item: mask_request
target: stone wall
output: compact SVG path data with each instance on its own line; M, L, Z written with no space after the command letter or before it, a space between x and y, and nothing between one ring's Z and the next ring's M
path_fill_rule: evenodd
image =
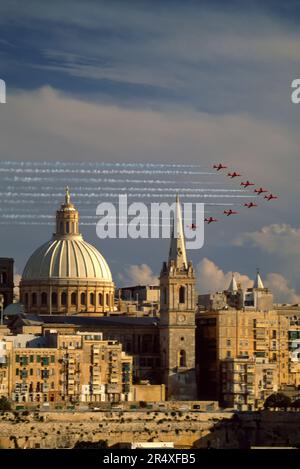
M31 414L19 417L13 414L6 414L1 417L0 426L0 447L5 448L72 448L80 442L95 443L103 442L109 446L120 444L129 444L134 441L173 441L176 447L193 448L205 448L209 447L224 448L247 448L253 446L300 446L300 412L260 412L234 414L230 412L217 413L187 412L166 411L168 412L142 411L133 412L125 411L123 412L100 412L70 413L72 412Z

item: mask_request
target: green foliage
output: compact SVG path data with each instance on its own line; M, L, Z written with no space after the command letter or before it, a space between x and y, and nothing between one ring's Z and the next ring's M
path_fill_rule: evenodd
M9 400L4 396L3 396L1 397L0 398L0 411L3 412L7 412L11 410L11 405Z
M264 408L266 409L275 408L286 408L291 406L291 400L289 397L282 393L274 393L274 394L269 395L264 404Z
M295 401L293 401L291 405L292 405L292 407L296 408L300 408L300 398L296 399Z

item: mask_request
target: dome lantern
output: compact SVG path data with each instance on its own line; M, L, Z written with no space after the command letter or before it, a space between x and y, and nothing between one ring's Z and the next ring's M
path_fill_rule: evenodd
M79 223L79 214L77 210L71 202L69 187L67 185L65 196L65 203L61 205L60 209L56 213L56 231L55 235L56 239L60 239L62 237L75 235L79 235L79 231L78 227Z

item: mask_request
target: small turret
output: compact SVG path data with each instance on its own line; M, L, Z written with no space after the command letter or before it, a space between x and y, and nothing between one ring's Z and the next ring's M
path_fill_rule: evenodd
M234 293L238 291L238 288L234 273L232 273L232 278L229 286L227 290L228 291L232 293Z
M259 269L257 269L256 277L254 282L253 289L263 289L265 288L260 275Z

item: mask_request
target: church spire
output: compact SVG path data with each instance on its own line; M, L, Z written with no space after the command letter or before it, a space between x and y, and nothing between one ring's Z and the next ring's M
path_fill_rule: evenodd
M234 273L232 273L232 278L229 286L227 291L231 292L233 293L238 291L237 283L235 277Z
M179 200L179 196L177 193L176 200L176 206L175 213L173 221L173 226L172 230L170 247L169 254L169 262L174 261L177 268L182 269L187 269L188 265L185 245L185 241L183 228L182 215L181 205Z
M261 278L260 273L258 268L257 271L256 276L253 287L255 289L264 289L264 285Z

